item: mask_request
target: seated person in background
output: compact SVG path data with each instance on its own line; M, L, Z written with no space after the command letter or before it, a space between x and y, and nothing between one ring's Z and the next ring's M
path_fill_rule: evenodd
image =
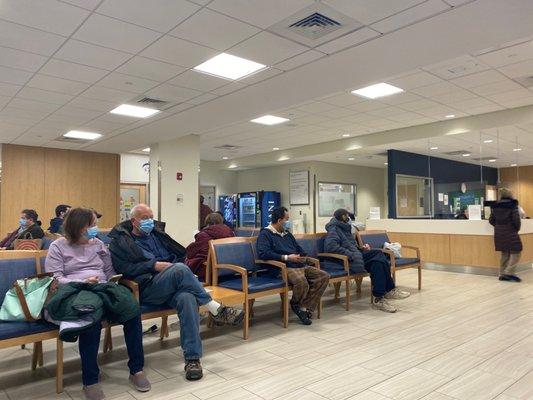
M397 289L391 275L390 264L385 254L381 250L375 249L370 249L369 245L359 247L351 231L351 222L349 216L348 211L344 209L339 209L335 211L334 216L326 226L327 235L324 244L324 251L330 253L341 254L347 256L350 264L350 271L354 273L360 273L366 270L370 275L372 286L372 293L374 297L373 307L382 311L393 313L397 311L395 307L388 303L386 299L403 299L409 297L410 293Z
M141 303L158 306L163 304L176 309L180 323L180 340L186 363L185 368L187 380L200 380L203 375L200 359L202 355L202 344L199 331L200 321L198 307L203 305L213 315L214 323L220 325L225 324L236 325L241 323L244 317L244 312L235 308L223 306L212 299L192 271L182 262L185 257L185 248L175 241L167 234L155 227L152 210L146 204L138 204L131 211L131 219L116 225L109 235L111 239L110 250L114 268L126 278L136 281L139 286Z
M286 263L289 281L293 286L293 295L290 304L293 311L299 318L304 325L310 325L313 312L318 305L321 297L329 282L329 274L315 267L308 264L306 254L286 227L290 225L288 210L284 207L279 207L272 210L271 225L261 230L257 239L257 250L260 260L274 260Z
M459 219L466 220L470 219L468 217L467 208L461 208L461 210L456 214L455 219Z
M213 211L208 205L204 204L205 199L204 196L200 195L199 202L200 200L199 212L199 216L200 220L199 221L199 226L201 230L205 225L205 220L209 214L213 213Z
M68 211L70 210L71 206L62 204L63 205L58 205L55 209L55 213L56 217L50 220L50 226L47 230L51 233L62 233L62 225L65 217Z
M233 224L225 219L224 216L224 214L220 211L216 211L216 213L220 215L222 218L224 226L225 225L233 231L235 228Z
M38 219L38 215L36 211L31 209L23 209L19 221L19 227L15 230L7 235L0 243L0 249L5 249L12 250L14 246L14 241L17 239L40 239L44 237L44 232L40 226L41 222Z
M109 250L96 236L98 229L96 225L96 216L92 210L84 208L74 208L68 214L64 222L64 229L65 237L55 240L51 245L45 263L45 271L53 273L60 286L72 282L85 282L89 284L99 284L106 283L115 273L111 261ZM83 391L87 399L96 400L105 398L99 383L99 371L97 359L101 333L101 321L80 333L78 344L82 367ZM150 384L143 371L144 361L141 318L139 314L123 324L123 328L129 359L130 381L137 390L143 392L150 390Z
M191 270L201 281L205 281L206 271L206 267L204 264L207 260L209 248L209 241L211 240L231 237L235 236L232 230L225 225L222 216L217 213L212 213L207 216L205 221L206 227L202 229L199 233L195 235L195 242L191 243L186 249L186 256L185 263Z

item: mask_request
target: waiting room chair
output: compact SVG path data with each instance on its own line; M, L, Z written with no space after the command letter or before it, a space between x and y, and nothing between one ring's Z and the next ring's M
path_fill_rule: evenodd
M402 243L402 251L408 249L416 252L416 257L395 257L394 253L390 250L383 248L385 242L391 242L386 231L374 230L369 230L367 231L361 231L357 232L357 240L360 245L368 244L373 249L379 249L386 253L390 256L391 270L393 279L396 283L396 270L401 270L411 268L416 268L418 271L418 290L421 290L422 278L422 262L419 248L412 246L406 245Z

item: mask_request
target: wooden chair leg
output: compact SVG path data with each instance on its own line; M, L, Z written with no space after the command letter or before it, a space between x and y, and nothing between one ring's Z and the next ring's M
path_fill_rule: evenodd
M250 312L249 308L250 304L248 300L246 299L243 305L245 316L244 314L243 329L243 339L246 340L249 338L249 312Z
M361 294L362 290L362 279L364 278L359 277L357 278L356 279L356 292L357 294Z
M161 324L160 337L161 342L164 338L169 336L168 329L168 316L164 316L160 319L162 320Z
M113 348L112 337L111 330L111 326L107 326L105 329L104 338L104 344L103 349L104 353L108 353L107 352L112 350Z
M349 311L350 307L350 281L348 278L345 282L346 287L345 300L346 303L345 306L346 311Z
M42 341L38 342L33 343L32 361L31 366L32 370L36 370L37 364L39 363L40 365L42 358Z
M38 366L42 367L44 364L44 358L43 354L42 341L41 343L41 347L39 353L39 355Z
M288 328L289 310L289 305L288 292L286 292L282 294L282 298L283 316L282 314L283 320L283 324L284 328Z
M320 299L318 306L317 315L317 319L320 319L321 318L323 303L322 299Z
M56 393L60 394L63 390L63 343L58 337L56 340Z
M249 299L249 312L250 318L253 318L254 316L254 309L255 299Z
M340 292L341 282L338 282L333 284L335 290L334 299L335 301L339 301L340 296Z
M421 265L419 265L418 268L418 289L420 292L422 285L422 274Z

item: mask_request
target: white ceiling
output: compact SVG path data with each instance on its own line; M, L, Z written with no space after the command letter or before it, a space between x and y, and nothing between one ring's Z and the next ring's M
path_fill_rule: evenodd
M202 159L219 160L224 156L241 157L270 151L274 147L288 148L339 139L344 132L354 136L442 120L445 115L467 116L533 104L533 92L512 79L533 75L533 47L529 39L533 34L533 6L529 0L509 0L503 4L496 0L461 1L457 0L323 0L325 4L364 24L362 28L314 48L272 33L267 29L302 9L315 4L315 0L160 0L156 3L140 0L39 0L2 0L0 4L0 142L29 145L117 152L145 147L154 142L193 133L201 135ZM270 65L269 69L237 82L232 82L195 72L191 68L223 51ZM111 109L141 95L155 96L173 102L175 106L146 121L108 114ZM405 89L405 93L378 100L366 101L350 94L350 89L384 80ZM70 129L99 131L105 136L100 141L90 144L62 142L55 140ZM267 112L291 118L289 125L265 127L249 123L250 119ZM226 144L243 146L232 153L214 148ZM480 23L471 23L474 14ZM480 29L487 24L491 30Z

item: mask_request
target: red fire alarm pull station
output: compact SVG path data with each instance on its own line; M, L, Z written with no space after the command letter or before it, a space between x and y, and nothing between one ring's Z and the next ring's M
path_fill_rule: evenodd
M183 173L179 172L177 172L176 178L178 181L182 181L183 177Z

